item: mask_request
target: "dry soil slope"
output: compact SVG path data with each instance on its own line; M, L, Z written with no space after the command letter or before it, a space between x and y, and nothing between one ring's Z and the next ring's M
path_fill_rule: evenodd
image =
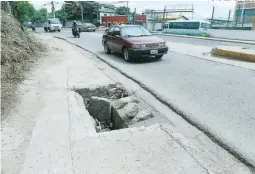
M40 43L33 38L27 31L26 28L21 25L13 16L8 14L1 10L1 85L1 119L3 117L10 107L11 101L15 101L15 92L16 84L20 82L23 79L24 71L28 66L25 66L30 62L36 57L34 55L40 51L42 47Z

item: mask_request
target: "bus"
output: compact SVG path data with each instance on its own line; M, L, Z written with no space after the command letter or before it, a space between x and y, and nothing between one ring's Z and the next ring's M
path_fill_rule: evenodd
M189 20L185 21L167 21L163 26L163 31L161 32L168 34L172 34L189 35L208 35L208 28L210 27L210 23L206 21L202 20Z

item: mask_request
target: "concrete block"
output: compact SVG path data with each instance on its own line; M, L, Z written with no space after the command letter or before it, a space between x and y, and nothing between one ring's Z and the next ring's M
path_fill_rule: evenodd
M117 108L113 107L112 108L112 117L113 129L117 129L128 128L128 123L127 125L128 119L126 115L124 110L122 109L118 110Z
M147 109L139 111L137 115L136 114L135 119L138 121L136 122L140 121L143 121L154 117L154 113L152 109L148 108Z
M129 97L120 98L120 99L114 102L113 101L113 105L116 109L120 109L123 108L129 103L139 103L140 101L140 100L133 96L129 96Z
M126 115L129 119L134 118L138 112L139 109L137 104L135 103L128 103L123 109Z
M111 104L109 99L98 97L91 97L90 101L89 99L89 104L88 109L89 113L95 118L101 121L103 121L107 123L110 123L111 121Z
M216 56L220 56L228 58L242 60L244 61L255 62L255 50L249 49L243 49L239 47L223 47L217 48L217 47L212 49L212 54Z

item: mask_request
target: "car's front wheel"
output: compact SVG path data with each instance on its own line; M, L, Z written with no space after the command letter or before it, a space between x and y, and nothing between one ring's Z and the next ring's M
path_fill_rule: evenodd
M130 62L131 61L131 57L130 56L127 48L124 48L123 51L123 56L126 62Z
M162 55L158 55L160 56L156 56L155 59L158 60L162 58L164 56Z
M107 42L105 42L104 45L104 50L106 54L110 54L111 52L111 51L108 46Z

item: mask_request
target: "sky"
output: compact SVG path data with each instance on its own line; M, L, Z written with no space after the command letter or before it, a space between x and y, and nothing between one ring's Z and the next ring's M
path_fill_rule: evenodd
M141 13L146 9L163 10L165 5L167 5L169 9L170 8L174 5L193 4L194 9L195 11L194 15L194 19L198 19L211 18L213 6L215 7L214 18L227 19L228 17L229 10L231 10L231 18L229 19L232 19L234 15L234 10L236 1L234 0L223 1L221 0L201 0L193 1L189 0L183 1L170 0L166 1L155 1L145 0L137 1L133 0L135 1L130 1L129 0L128 5L132 12L136 8L136 12ZM49 1L31 1L35 8L37 9L45 7L47 7L50 12L50 5L44 6L42 5L51 2ZM127 3L116 3L119 1L105 1L101 0L100 3L106 3L113 4L116 6L121 6L125 5L125 7ZM65 1L53 1L58 3L55 8L60 9L64 2ZM182 14L188 17L191 17L191 14L187 14L184 13Z

